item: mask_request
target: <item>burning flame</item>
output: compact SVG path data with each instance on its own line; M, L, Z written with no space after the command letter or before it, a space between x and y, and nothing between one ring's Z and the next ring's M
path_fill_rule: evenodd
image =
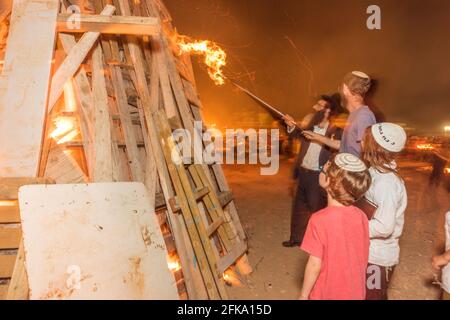
M242 283L237 275L230 269L229 269L225 271L222 276L225 282L230 285L239 287L242 286Z
M177 255L171 254L168 258L168 264L169 270L173 271L171 272L176 272L180 270L181 270L181 264L179 260Z
M217 85L223 85L225 82L225 76L222 68L226 66L226 61L227 55L225 51L219 46L215 43L211 41L206 40L202 40L188 41L188 38L183 36L178 36L176 42L180 50L180 54L187 53L204 56L204 62L208 68L208 73L210 77L215 83Z
M420 150L432 150L435 148L430 144L419 144L418 146L417 144L417 149Z
M0 207L10 207L17 206L18 204L17 200L3 200L1 201L0 202Z
M450 174L450 167L446 167L445 169L445 173L448 174Z
M72 130L62 138L56 142L58 143L56 144L61 144L74 140L74 139L79 133L79 131L77 130Z
M67 117L59 117L54 120L55 130L50 134L51 138L55 139L64 135L74 129L74 125L73 120Z
M69 117L59 117L55 119L54 120L55 129L51 132L50 137L52 138L59 144L65 143L74 139L79 133L79 132L75 127L75 125L74 120Z

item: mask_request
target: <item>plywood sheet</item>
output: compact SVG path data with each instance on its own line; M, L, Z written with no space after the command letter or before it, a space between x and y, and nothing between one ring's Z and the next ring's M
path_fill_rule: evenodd
M19 192L19 199L24 241L26 266L29 282L31 299L178 299L175 280L167 265L167 252L157 219L149 204L149 199L145 186L141 183L101 183L101 184L29 186L22 187Z
M59 0L15 0L13 3L8 40L2 76L6 80L6 88L0 90L0 157L1 161L0 170L0 177L31 177L37 175L43 133L51 66L54 50L57 10L59 6Z

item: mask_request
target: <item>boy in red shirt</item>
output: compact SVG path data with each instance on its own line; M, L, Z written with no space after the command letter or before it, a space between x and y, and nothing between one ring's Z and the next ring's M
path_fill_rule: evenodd
M370 186L371 180L368 169L360 159L353 155L344 153L337 155L326 164L319 178L321 186L327 191L328 201L328 207L314 214L309 223L301 249L310 254L305 273L300 299L305 300L364 300L366 291L366 271L368 263L369 243L368 219L364 212L351 205L366 193Z

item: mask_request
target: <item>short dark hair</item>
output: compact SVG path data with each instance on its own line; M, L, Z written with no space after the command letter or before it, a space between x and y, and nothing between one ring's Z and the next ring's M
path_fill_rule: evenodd
M337 93L330 96L331 95L325 95L325 94L320 96L319 99L324 101L326 102L328 106L327 108L330 109L330 115L336 115L342 113L341 106L340 95Z

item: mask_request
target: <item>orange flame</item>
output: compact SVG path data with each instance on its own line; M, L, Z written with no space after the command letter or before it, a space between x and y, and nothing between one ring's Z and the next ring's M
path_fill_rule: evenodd
M51 134L49 135L54 139L55 139L64 135L68 133L74 129L74 125L73 120L67 117L61 117L54 119L54 122L55 128Z
M75 128L75 122L73 118L67 117L59 117L53 120L55 128L51 133L50 136L52 138L59 144L65 143L74 140L74 138L78 136L79 130Z
M417 144L417 149L422 150L432 150L434 149L433 145L429 144L419 144L418 146Z
M230 269L227 269L223 274L223 280L229 285L238 287L242 286L242 283L236 273Z
M217 85L223 85L225 82L225 76L223 72L223 68L227 65L226 61L227 55L225 51L219 46L215 43L211 41L206 40L202 40L188 41L188 38L183 36L178 36L176 42L180 50L180 54L187 53L204 56L204 62L208 68L208 73L210 77L215 83Z
M181 264L179 259L177 255L175 254L170 254L168 257L168 267L172 272L176 272L180 270L181 270Z

